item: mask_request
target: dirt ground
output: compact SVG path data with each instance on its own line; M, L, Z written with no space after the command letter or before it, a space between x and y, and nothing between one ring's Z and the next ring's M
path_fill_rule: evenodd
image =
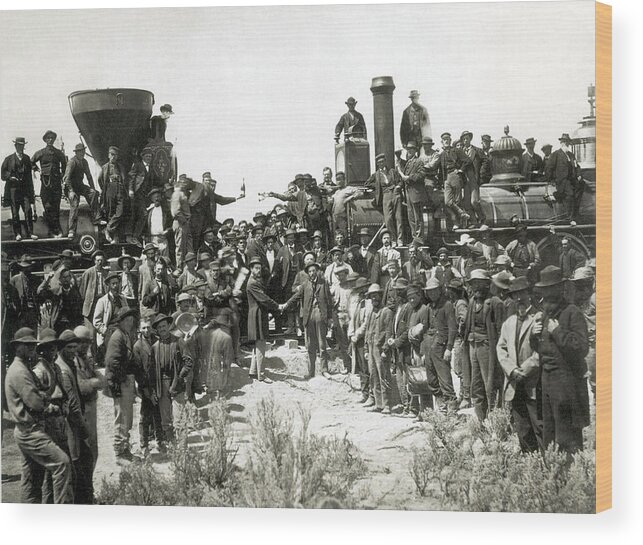
M413 419L370 412L360 404L359 381L358 376L334 374L330 380L322 377L303 380L307 357L304 348L290 349L282 346L268 351L265 363L266 374L274 383L250 382L246 368L233 366L228 407L232 420L232 430L241 455L236 461L243 464L243 450L250 440L249 416L264 396L272 395L279 404L296 412L296 405L301 404L311 412L310 432L319 435L347 436L359 450L368 468L366 478L357 483L355 488L358 498L358 505L363 508L406 509L440 509L439 504L434 499L418 497L408 468L412 448L423 441L423 424ZM111 447L113 411L112 400L100 394L99 399L98 420L99 454L94 480L97 491L104 478L111 481L116 479L120 470ZM2 502L19 502L20 466L20 455L13 439L12 431L4 428L2 438ZM134 453L139 448L138 427L139 406L137 402L131 440ZM160 471L167 470L167 462L158 461L157 466ZM466 411L462 419L470 417L471 411Z

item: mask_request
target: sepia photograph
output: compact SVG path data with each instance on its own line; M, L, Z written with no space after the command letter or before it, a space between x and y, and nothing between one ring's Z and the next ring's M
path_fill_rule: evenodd
M602 88L597 73L597 3L587 0L539 2L389 4L2 11L0 113L2 296L2 503L554 513L597 512L597 396L612 394L597 378L597 312L611 312L611 301L597 298L597 267L610 266L597 236L597 196L611 193L611 177L597 176L597 135Z

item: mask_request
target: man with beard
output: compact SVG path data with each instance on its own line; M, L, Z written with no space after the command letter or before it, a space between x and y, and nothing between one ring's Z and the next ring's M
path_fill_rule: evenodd
M60 204L62 197L62 175L66 169L67 160L64 153L53 146L58 134L48 129L42 137L47 146L39 150L32 156L32 169L36 171L40 170L41 184L40 194L44 210L44 218L49 231L49 236L56 238L62 238L60 222ZM40 162L40 169L36 164Z
M285 245L278 251L276 259L280 276L280 297L276 298L282 303L285 303L292 293L292 288L297 274L301 268L300 255L295 246L295 238L296 234L294 230L287 230L285 236ZM296 334L296 326L297 308L291 308L286 311L286 329L284 333L291 336Z
M432 272L431 277L436 278L444 288L447 286L452 279L460 277L457 275L459 274L453 266L447 250L445 247L440 247L437 252L438 261Z
M6 182L3 199L3 206L11 206L12 224L16 242L22 240L22 230L20 216L21 208L25 224L27 238L34 240L39 239L33 232L33 221L35 213L35 198L32 171L32 164L28 155L23 151L27 142L24 137L18 137L13 141L16 152L4 158L1 169L1 179Z
M397 172L399 176L406 188L406 199L408 219L410 226L412 238L423 239L423 209L428 203L428 195L424 181L426 173L424 167L424 163L417 154L417 145L411 140L406 147L407 153L406 162L403 168L398 162L397 167Z
M401 410L404 417L410 415L409 397L407 388L408 382L408 367L411 357L410 345L408 337L408 320L412 309L407 303L406 292L409 284L407 279L400 277L394 281L392 288L395 292L395 296L387 305L393 312L393 318L390 322L385 346L391 357L392 364L395 368L397 385L401 403L400 407L394 407L393 410Z
M82 310L83 304L83 299L77 286L73 283L71 270L64 268L59 272L59 285L57 289L53 290L50 285L53 273L47 273L37 290L39 298L52 301L52 306L50 315L54 330L59 334L66 329L72 329L82 324L83 320Z
M409 279L411 284L415 284L424 285L433 267L433 262L428 254L424 253L421 248L422 241L415 238L408 248L408 254L409 258L402 267L402 274Z
M172 314L174 308L174 304L172 291L168 283L165 264L161 261L157 261L154 266L154 277L151 281L147 282L141 298L141 309L147 309L155 314Z
M67 436L70 456L74 469L74 504L94 504L92 481L94 462L89 442L89 431L84 415L84 404L82 400L78 384L76 361L78 346L78 339L71 330L65 330L58 336L58 356L55 363L59 370L61 381L61 386L67 399Z
M509 242L506 248L506 252L513 263L513 272L516 277L525 276L532 282L535 280L541 261L538 249L536 243L528 238L527 226L524 224L518 224L515 228L515 239Z
M60 413L60 408L52 403L46 393L40 389L40 385L32 370L37 361L35 351L38 343L33 330L29 328L20 328L15 334L11 344L14 351L14 358L3 381L10 420L15 424L14 437L22 458L21 493L21 503L42 503L42 485L46 470L52 473L53 499L54 503L73 503L72 476L73 472L69 456L55 443L45 430L45 420L48 415Z
M396 249L392 247L392 242L391 233L385 229L380 233L382 245L376 252L371 271L371 282L384 286L389 278L388 269L390 260L397 260L400 265L400 254Z
M464 329L465 346L468 347L471 366L471 395L475 413L480 421L485 419L489 411L496 406L497 399L495 358L491 357L490 351L495 349L496 342L494 325L491 319L492 315L489 288L491 280L487 271L480 269L472 271L468 281L473 295L472 301L470 303Z
M560 450L571 454L583 448L583 428L589 424L589 403L586 374L588 369L585 360L589 347L589 341L586 320L579 308L565 300L563 286L565 281L559 267L547 266L541 271L540 281L534 285L543 298L542 311L535 316L535 323L531 331L531 345L539 355L542 372L543 438L544 449L553 441Z
M445 288L433 277L427 283L425 290L426 295L429 301L428 310L428 328L425 335L426 340L424 357L427 370L427 378L436 377L439 387L435 395L438 408L441 412L456 412L458 408L455 392L451 375L451 356L457 332L457 327L453 305L446 295Z
M541 403L539 360L530 343L534 323L535 310L531 304L528 278L524 277L510 279L509 286L510 297L514 302L516 312L506 320L502 326L496 349L499 363L506 377L506 385L504 393L504 400L511 405L513 426L523 452L534 452L542 447L542 420L539 416Z
M547 166L545 172L545 176L549 183L556 185L556 191L555 196L557 201L563 203L570 225L575 226L578 215L581 201L584 192L585 184L581 174L580 167L571 149L571 139L566 132L559 139L561 147L552 153L547 162Z
M381 209L384 216L384 222L388 231L391 235L393 240L401 244L401 239L403 231L402 196L402 188L400 179L396 169L387 167L385 154L381 153L375 157L376 165L376 170L364 184L366 188L374 189L374 203L376 208Z
M107 218L107 224L104 231L107 242L112 243L118 240L122 230L122 225L127 206L129 205L125 186L127 178L125 170L119 162L120 149L115 146L110 146L108 151L109 161L102 167L97 180L101 191L104 218Z
M374 402L373 412L380 412L384 414L391 414L390 399L390 359L387 352L386 341L389 325L393 319L393 310L387 307L382 307L382 290L378 284L371 284L367 292L367 297L371 302L372 308L367 321L365 335L366 354L369 366L369 373Z

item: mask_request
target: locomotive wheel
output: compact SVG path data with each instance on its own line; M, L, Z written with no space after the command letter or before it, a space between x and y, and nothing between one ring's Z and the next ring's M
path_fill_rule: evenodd
M92 254L97 248L97 242L95 238L91 235L83 235L80 239L79 243L80 247L82 253L88 255Z
M557 233L546 236L537 242L537 248L539 252L541 260L541 268L550 265L559 266L559 259L562 245L561 241L563 237L567 237L570 242L570 246L578 251L588 259L590 258L590 251L586 244L578 237L568 233L562 232Z

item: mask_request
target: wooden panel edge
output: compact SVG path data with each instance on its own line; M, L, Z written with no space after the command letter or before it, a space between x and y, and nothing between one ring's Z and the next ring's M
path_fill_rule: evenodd
M597 324L597 355L596 444L596 513L612 508L612 6L596 2L596 93L597 149L596 161L597 171L596 200L597 236L597 253L596 257L597 271Z

